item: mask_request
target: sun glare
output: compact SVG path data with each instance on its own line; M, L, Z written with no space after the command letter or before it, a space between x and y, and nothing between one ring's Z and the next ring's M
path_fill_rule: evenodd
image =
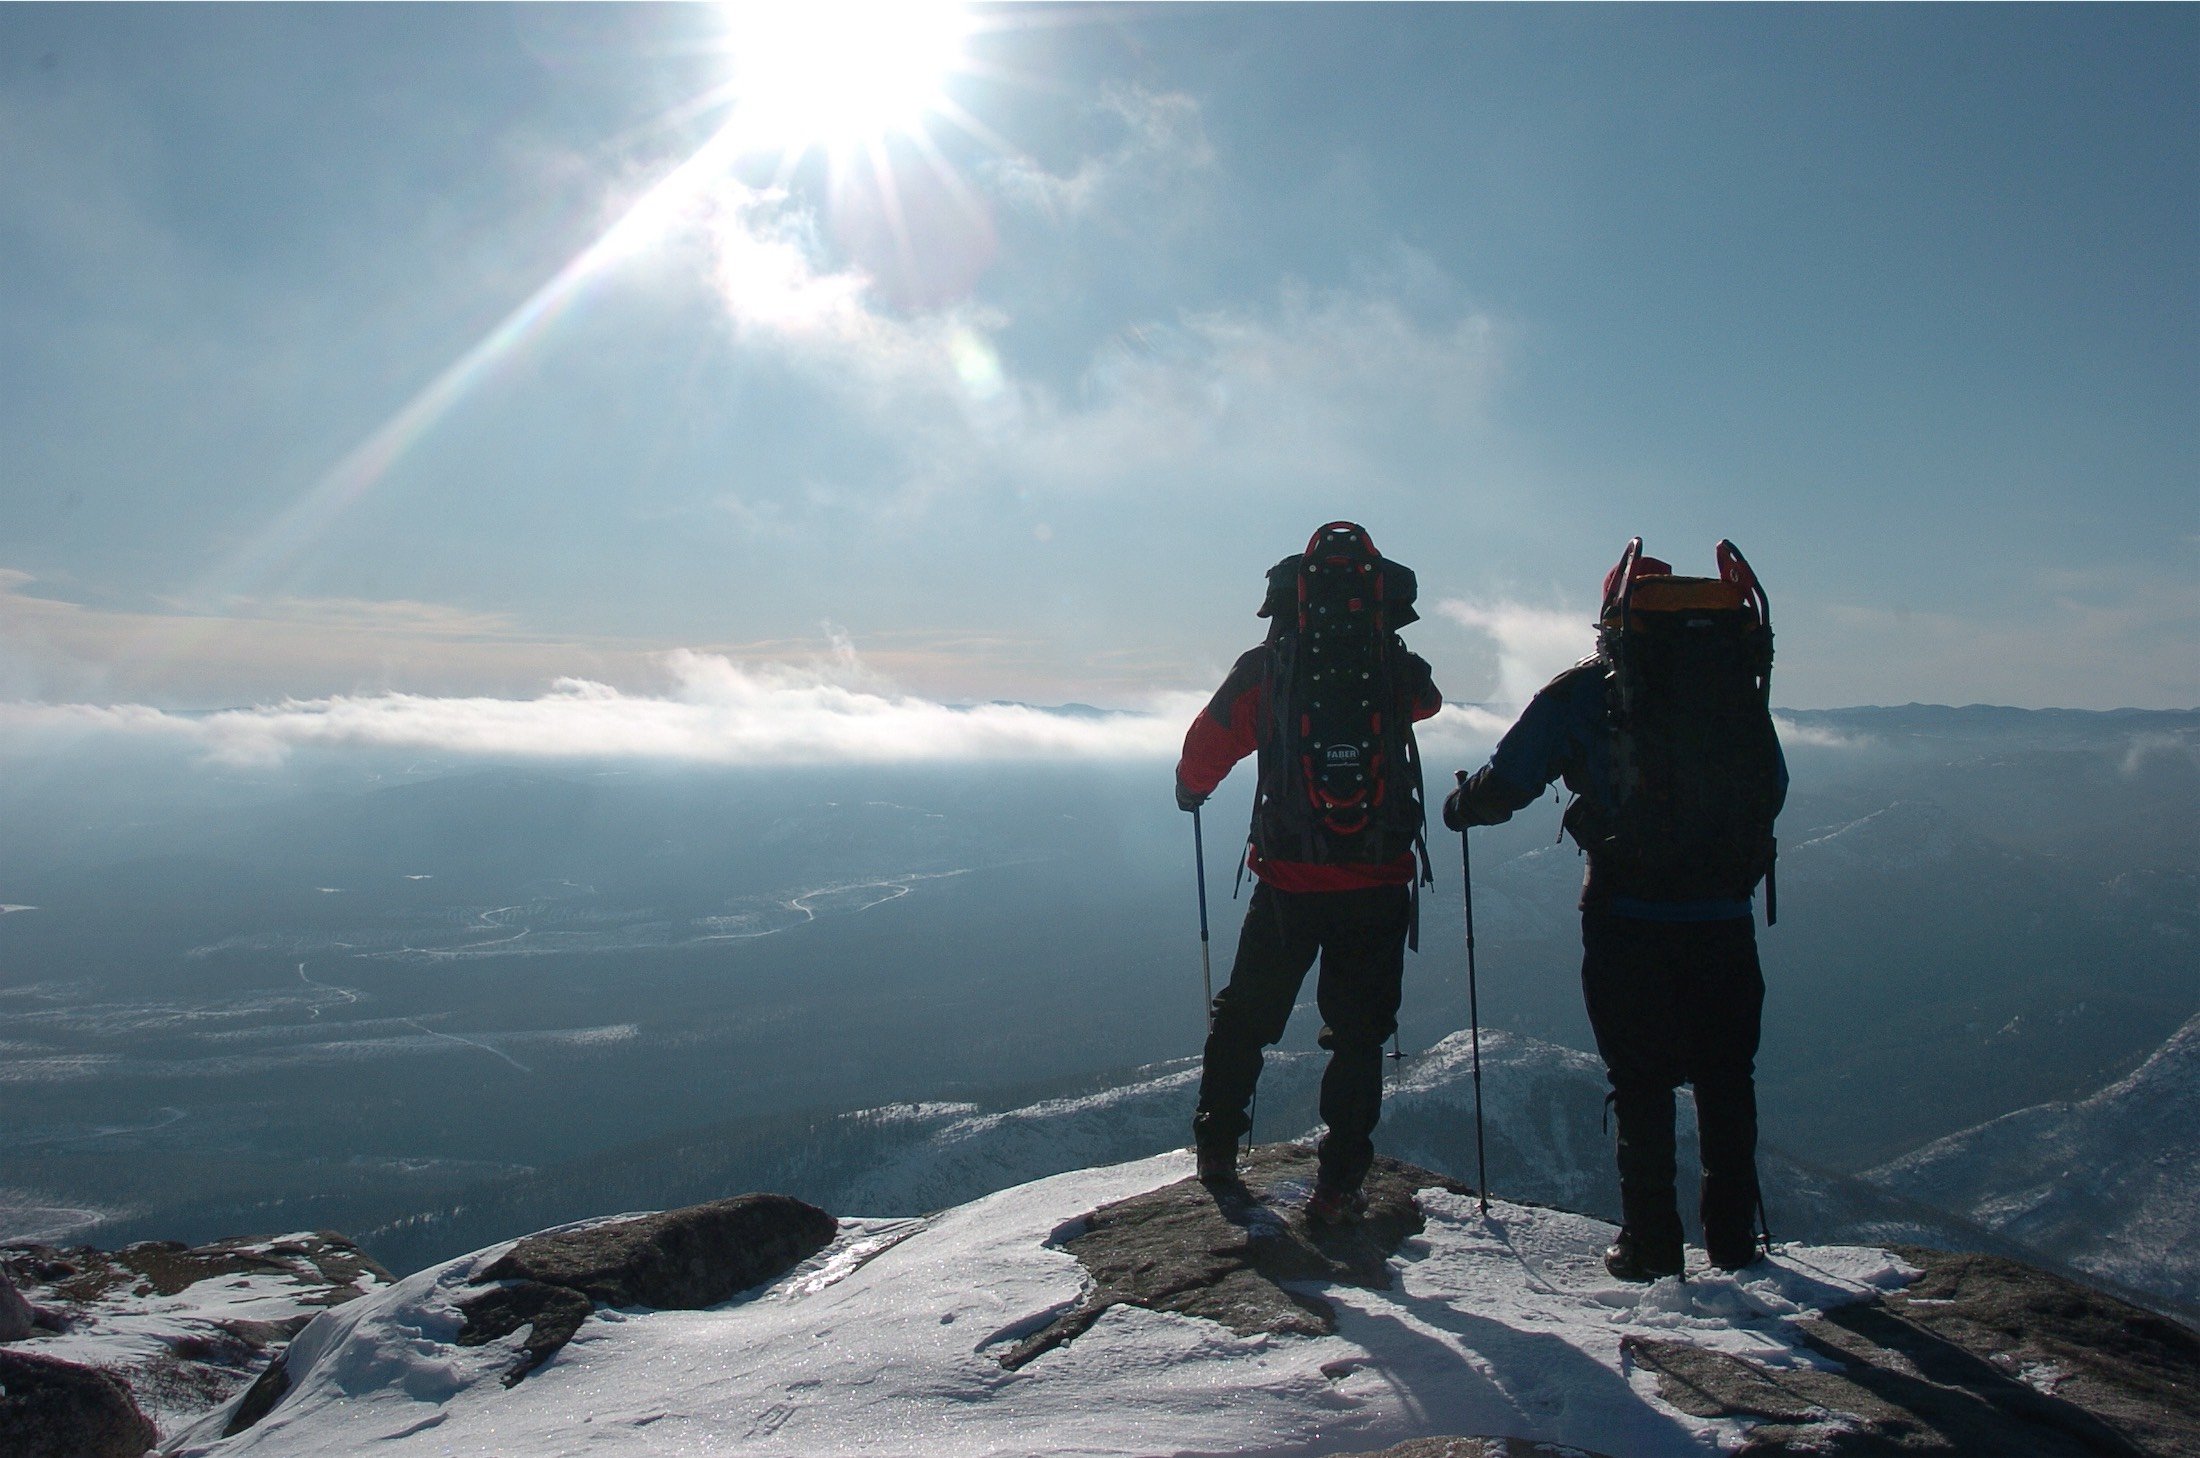
M971 22L965 6L945 0L747 0L725 7L735 126L748 144L798 149L850 147L916 128L944 102L944 84L962 65Z
M720 221L716 284L741 319L775 328L828 329L862 317L859 273L814 269L795 242L741 216L784 194L729 186L728 166L743 156L777 151L783 188L805 154L823 149L838 176L843 163L867 166L890 208L897 207L896 158L881 144L896 134L916 139L924 166L943 176L948 168L924 131L929 120L940 116L989 147L1006 148L945 93L951 77L977 71L966 47L978 25L960 0L733 0L718 7L728 64L724 82L679 110L682 117L728 108L724 120L700 147L629 202L618 219L219 565L206 580L225 591L268 578L322 537L336 517L371 492L418 441L456 410L486 378L527 348L614 266L651 249L698 217ZM999 363L976 336L956 344L955 368L981 399L1001 389Z

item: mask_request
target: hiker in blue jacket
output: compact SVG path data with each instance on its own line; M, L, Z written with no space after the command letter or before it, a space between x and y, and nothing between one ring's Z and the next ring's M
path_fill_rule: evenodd
M1483 766L1447 798L1443 820L1452 829L1503 823L1560 778L1574 795L1563 826L1588 856L1582 897L1583 985L1587 1011L1612 1089L1624 1223L1605 1264L1621 1280L1651 1280L1683 1270L1683 1241L1675 1188L1675 1088L1694 1086L1702 1163L1699 1210L1707 1256L1719 1268L1740 1269L1758 1259L1754 1072L1764 991L1752 920L1752 895L1773 864L1772 822L1785 798L1788 775L1766 707L1771 638L1763 593L1738 553L1722 542L1720 579L1675 578L1666 563L1640 556L1638 540L1607 579L1597 654L1566 670L1535 696Z

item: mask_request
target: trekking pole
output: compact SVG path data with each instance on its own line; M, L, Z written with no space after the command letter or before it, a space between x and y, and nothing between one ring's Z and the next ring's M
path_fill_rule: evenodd
M1477 1159L1477 1183L1481 1214L1487 1217L1488 1207L1481 1070L1479 1054L1479 1026L1475 934L1468 829L1462 825L1461 832L1463 901L1470 1001L1470 1032L1475 1112ZM1458 782L1463 786L1467 777L1463 770L1457 773Z
M1194 805L1192 812L1195 837L1195 868L1200 924L1200 935L1203 987L1205 996L1204 1015L1206 1025L1211 1029L1213 1018L1213 996L1211 980L1210 939L1204 872L1203 838L1200 809Z

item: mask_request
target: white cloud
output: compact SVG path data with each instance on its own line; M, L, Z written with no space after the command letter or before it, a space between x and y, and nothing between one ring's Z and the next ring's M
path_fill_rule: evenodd
M1057 711L1013 703L958 705L894 690L861 660L844 635L834 635L832 650L805 663L743 664L719 655L679 649L659 659L668 686L651 694L568 676L538 696L509 698L396 693L340 695L204 713L168 711L140 704L0 702L0 752L31 756L90 741L119 740L173 747L223 765L268 765L307 749L369 749L522 760L642 760L740 766L997 761L1172 760L1204 694L1161 694L1142 712ZM1448 705L1418 730L1433 789L1448 769L1480 762L1510 721L1477 705Z
M1449 449L1478 426L1499 358L1498 331L1489 318L1449 303L1408 305L1398 295L1442 295L1424 276L1326 290L1285 283L1270 307L1192 310L1122 328L1097 349L1069 388L1023 372L1001 343L1011 319L969 300L918 311L891 309L861 270L830 266L818 218L793 196L721 179L700 186L666 235L675 249L694 249L739 342L790 362L845 413L850 428L886 446L896 465L860 488L866 504L914 505L1007 483L1019 491L1130 492L1196 479L1204 489L1273 492L1281 482L1368 483L1403 477L1381 464L1407 441ZM1142 150L1165 145L1197 157L1196 113L1150 96L1125 113ZM770 504L742 498L739 513L767 514Z
M1774 718L1775 729L1783 745L1791 748L1799 746L1844 750L1866 747L1875 742L1867 737L1844 733L1824 726L1806 725L1776 714Z
M2155 733L2142 733L2133 736L2121 763L2121 773L2128 778L2138 776L2153 759L2182 760L2200 769L2200 743L2176 735Z
M1478 421L1497 355L1491 323L1480 315L1418 318L1387 298L1343 291L1293 289L1265 314L1215 310L1124 333L1092 361L1076 401L1031 386L1014 433L991 442L1004 464L1021 478L1068 489L1105 489L1136 481L1200 482L1204 488L1269 493L1281 485L1312 480L1368 485L1391 474L1375 464L1405 436L1424 437L1431 428L1447 439Z
M996 338L1008 321L999 312L968 301L920 311L895 311L881 299L874 280L859 268L829 266L816 215L785 191L753 189L729 178L715 181L692 197L673 239L675 247L701 251L700 270L740 345L773 353L806 373L814 387L849 411L852 428L905 444L905 453L926 454L942 437L970 438L988 422L1013 411L1013 390Z
M784 190L756 190L727 178L696 196L696 220L711 247L711 279L735 324L745 330L792 335L811 333L857 341L876 333L883 323L870 306L871 281L858 270L823 271L814 262L821 252L813 216L794 205Z
M1511 725L1511 718L1478 705L1446 705L1437 715L1416 727L1432 803L1449 791L1449 776L1452 769L1477 767Z
M837 657L804 666L744 666L721 656L678 650L662 660L672 686L659 695L636 693L577 678L561 679L548 694L524 699L396 694L333 696L190 716L134 705L0 703L0 734L11 747L33 752L63 740L122 735L186 745L221 763L267 763L303 748L377 748L517 759L644 759L737 765L1146 758L1173 757L1199 698L1174 696L1148 712L1105 715L1067 714L1007 703L961 707L885 689L843 648Z
M1590 612L1532 606L1507 599L1477 600L1453 598L1440 600L1435 606L1438 615L1484 636L1497 657L1498 673L1492 701L1513 706L1523 705L1556 674L1575 663L1594 648L1594 628Z
M1212 170L1217 160L1197 101L1185 94L1111 85L1103 95L1099 113L1117 133L1115 144L1103 153L1083 157L1065 173L1050 172L1028 157L1009 157L986 168L985 176L1004 199L1059 221L1115 208L1129 192L1172 197L1181 216L1185 185L1192 176Z

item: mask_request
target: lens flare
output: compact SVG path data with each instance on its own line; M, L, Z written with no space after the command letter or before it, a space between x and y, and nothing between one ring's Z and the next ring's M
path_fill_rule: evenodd
M776 195L730 181L741 160L778 152L783 183L805 153L822 147L838 168L867 160L891 201L893 180L883 143L900 136L937 172L949 172L923 128L935 116L993 146L1001 145L945 95L950 77L973 68L965 48L976 27L966 6L953 0L744 0L724 7L728 81L680 111L682 116L723 108L725 117L703 144L632 203L617 220L302 493L217 563L195 584L194 599L213 601L273 580L327 535L335 520L379 485L408 453L506 362L524 351L603 277L701 217L736 215ZM859 274L816 274L790 239L743 224L718 249L719 288L741 321L783 328L818 327L860 318ZM981 398L998 390L998 362L988 349L963 347L954 360L968 387Z

